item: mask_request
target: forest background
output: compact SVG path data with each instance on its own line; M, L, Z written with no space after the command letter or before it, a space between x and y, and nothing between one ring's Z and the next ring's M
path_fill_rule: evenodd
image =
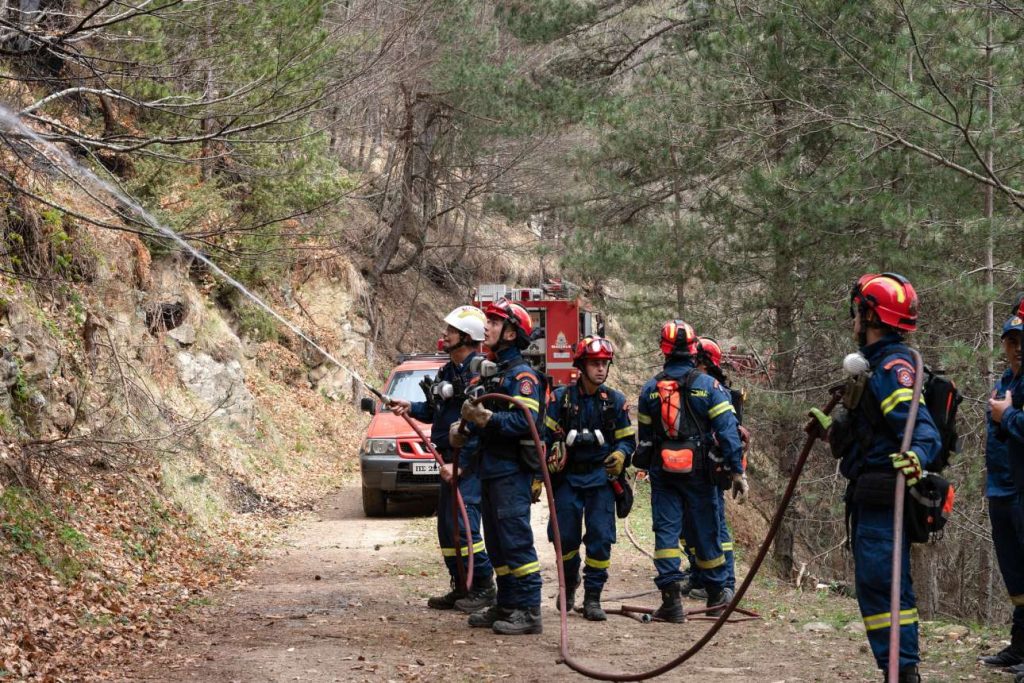
M947 473L957 486L958 511L941 544L914 548L923 613L1004 624L1008 611L989 533L984 494L985 398L1002 365L997 336L1020 287L1024 199L1022 6L1014 2L791 0L787 1L549 0L287 0L1 0L0 5L0 101L37 134L114 183L240 280L273 302L293 308L292 283L334 272L351 284L369 345L360 369L378 378L398 350L426 350L435 333L418 329L417 307L464 300L476 283L565 276L610 317L627 394L659 363L653 337L662 320L676 316L755 359L758 369L735 377L751 394L746 419L758 440L751 466L760 508L767 515L793 465L806 412L840 376L839 359L853 349L847 306L850 285L862 271L898 271L913 280L921 299L921 325L913 340L931 366L943 369L967 396L961 410L962 452ZM6 450L0 469L2 560L30 551L46 573L77 581L76 538L65 526L26 532L24 519L52 515L58 483L96 477L95 453L104 454L102 471L127 475L177 452L172 445L204 422L172 419L154 398L150 423L135 411L128 381L111 374L116 343L90 345L103 315L87 301L103 233L138 238L138 263L181 263L180 251L124 206L102 193L87 192L45 159L39 141L5 123L0 131L3 310L26 297L85 355L61 375L78 389L70 418L42 420L23 356L5 349L7 390L0 419ZM843 546L842 480L830 458L814 460L774 548L774 572L786 580L850 581L852 566ZM271 318L194 264L186 274L248 341L280 341L302 357L302 347ZM174 305L146 312L149 327L175 327ZM88 427L88 413L106 415L104 438ZM153 420L178 425L153 437Z

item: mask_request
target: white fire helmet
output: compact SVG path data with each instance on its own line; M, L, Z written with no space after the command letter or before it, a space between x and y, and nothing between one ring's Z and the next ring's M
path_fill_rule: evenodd
M464 305L456 308L449 313L444 319L445 323L470 336L473 341L480 342L484 341L486 319L484 313L478 308L472 306Z

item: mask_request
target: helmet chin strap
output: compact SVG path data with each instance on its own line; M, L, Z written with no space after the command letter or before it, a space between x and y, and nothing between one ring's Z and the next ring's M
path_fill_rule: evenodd
M460 341L453 345L449 345L445 344L444 348L444 352L449 354L454 351L460 348L470 345L472 341L466 334L462 333L460 336Z

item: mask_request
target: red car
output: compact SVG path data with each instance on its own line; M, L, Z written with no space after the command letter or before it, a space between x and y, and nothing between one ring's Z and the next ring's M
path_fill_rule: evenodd
M440 480L438 466L427 448L404 419L395 415L376 398L362 398L361 409L373 416L359 453L362 485L362 501L364 512L369 518L386 514L388 500L436 499ZM404 355L391 373L385 385L386 395L415 402L426 400L420 384L424 378L433 378L448 359L447 355ZM424 434L429 437L430 424L418 423Z

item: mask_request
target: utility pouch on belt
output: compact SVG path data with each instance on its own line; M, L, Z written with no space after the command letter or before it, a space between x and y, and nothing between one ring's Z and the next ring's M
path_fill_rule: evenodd
M640 441L637 445L636 449L632 457L632 464L635 468L643 470L649 470L651 466L653 450L654 450L652 441Z
M891 469L887 471L870 471L864 472L857 476L852 496L852 503L862 505L881 507L892 507L894 502L896 479L896 471Z
M536 472L540 472L541 463L544 459L538 451L533 439L528 439L519 441L519 457L524 468L529 471Z
M955 492L949 481L934 473L926 472L918 483L907 489L904 523L907 540L911 543L923 543L940 538L945 525L953 509Z
M701 456L700 447L695 441L691 440L682 441L669 439L664 441L660 445L660 452L663 470L668 473L679 474L690 474L699 469Z

